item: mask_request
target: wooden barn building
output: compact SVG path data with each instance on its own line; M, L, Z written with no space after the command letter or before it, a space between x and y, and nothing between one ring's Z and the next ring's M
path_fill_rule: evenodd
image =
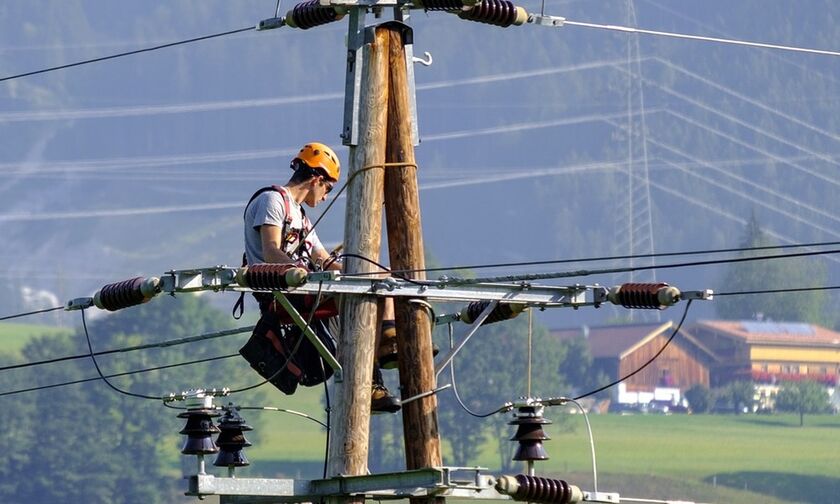
M709 367L714 365L715 355L683 328L661 354L646 368L616 387L613 399L621 403L647 403L652 400L679 400L681 392L696 384L710 385ZM654 324L643 324L572 328L551 331L552 336L561 339L582 337L588 341L596 370L602 372L611 380L627 375L640 367L662 349L673 332L674 321Z

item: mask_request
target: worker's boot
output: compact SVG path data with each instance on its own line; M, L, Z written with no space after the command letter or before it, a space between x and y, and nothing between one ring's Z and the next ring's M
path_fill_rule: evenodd
M380 341L378 346L376 355L379 366L385 369L394 369L398 367L398 349L397 345L395 320L383 320L381 326L381 332Z
M398 351L396 335L395 321L391 320L382 321L381 330L380 342L378 346L376 355L379 366L384 369L396 369L398 366ZM439 352L439 347L433 342L432 346L433 352L433 357L437 356Z
M378 366L374 365L371 395L371 411L373 414L386 413L395 413L401 409L401 402L399 398L392 396L384 384L381 372Z

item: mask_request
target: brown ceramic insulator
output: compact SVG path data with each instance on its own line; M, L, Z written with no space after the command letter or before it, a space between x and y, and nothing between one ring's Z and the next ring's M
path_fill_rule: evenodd
M263 263L265 264L256 264L248 266L245 276L245 280L248 286L255 290L268 290L270 291L289 288L285 276L286 272L296 265L290 264Z
M484 325L514 318L523 311L524 305L520 304L500 303L489 314L482 324ZM469 304L465 309L461 311L460 320L465 323L469 324L475 321L484 310L491 303L488 301L477 301Z
M569 504L572 500L572 492L569 484L563 480L524 475L516 475L516 477L519 487L514 497L517 500L526 500L530 502L534 502L556 504Z
M307 0L296 5L287 15L287 25L303 29L307 29L339 20L343 17L332 7L324 7L320 5L319 0Z
M506 0L483 0L471 8L458 14L463 19L504 27L512 25L517 20L517 9L513 2Z
M621 285L619 292L617 294L617 299L620 304L626 308L643 309L664 309L665 306L661 304L658 298L658 294L661 289L668 287L667 283L626 283Z
M132 306L138 305L148 300L143 294L141 288L145 279L142 277L135 278L111 284L106 285L99 291L99 300L103 308L110 311L114 311Z

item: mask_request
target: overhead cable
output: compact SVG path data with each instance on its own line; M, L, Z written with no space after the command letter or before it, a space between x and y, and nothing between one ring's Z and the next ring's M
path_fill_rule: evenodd
M183 344L202 341L232 335L254 331L255 326L248 326L239 328L214 332L193 336L164 341L156 343L151 343L94 352L94 356L107 355L117 353L123 353L154 348L166 348ZM83 354L79 354L10 365L0 367L0 371L4 371L14 369L31 367L35 366L91 357L89 352Z
M669 345L679 332L685 320L692 302L693 300L689 299L687 303L683 314L678 324L668 339L663 345L649 360L633 371L606 385L600 387L596 389L580 395L574 398L575 401L588 397L619 384L640 372L644 369L659 357Z
M578 277L602 274L624 273L647 270L679 268L758 261L780 259L815 256L840 253L840 248L821 251L795 252L797 253L741 257L725 259L666 264L647 266L640 266L586 270L586 269L562 272L556 272L489 277L468 279L459 278L455 279L447 279L439 283L445 284L462 285L484 283L525 281Z
M840 52L835 51L765 43L733 39L694 35L643 29L624 26L599 24L594 23L571 21L567 19L563 21L564 25L576 26L629 33L651 35L718 43L780 50L840 57Z
M240 356L239 353L231 354L165 365L112 374L105 375L105 378L112 378L125 376L178 367L192 365ZM88 382L101 380L103 377L98 376L90 378L70 381L16 390L4 392L0 393L0 397L5 396L66 386L71 385Z
M0 321L8 320L27 316L55 311L64 309L64 306L55 307L33 311L11 315L0 318Z
M693 255L702 255L728 253L737 253L777 249L808 248L840 245L840 241L831 241L827 242L814 242L766 246L725 248L719 249L703 249L690 251L668 252L645 254L623 255L582 258L547 260L520 262L477 264L419 269L389 270L383 266L381 267L393 274L403 275L418 272L431 272L472 269L486 269L504 267L520 267L572 263L579 263L621 260L639 259L659 257L671 257ZM355 274L345 274L342 276L364 276L370 273L357 273Z
M817 291L840 290L840 286L820 286L816 287L787 288L775 289L751 290L743 291L721 292L715 292L714 296L734 296L751 295L764 294L785 293L802 292Z
M256 29L252 26L249 27L212 34L165 44L140 49L82 61L72 63L28 72L0 78L0 82L12 80L34 75L46 73L54 71L118 58L122 57L161 49L200 41L224 36L248 31Z
M87 344L89 351L89 355L99 376L110 388L119 393L128 396L138 398L154 400L163 400L163 396L154 396L136 393L121 389L110 382L108 378L102 373L95 356L92 346L89 333L87 328L85 316L85 310L84 308L80 310L82 323Z

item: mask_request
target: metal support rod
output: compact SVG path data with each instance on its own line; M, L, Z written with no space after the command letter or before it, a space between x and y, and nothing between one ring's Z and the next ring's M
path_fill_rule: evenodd
M435 376L438 377L443 370L449 365L454 357L462 348L473 335L494 309L498 306L499 301L497 300L488 304L488 305L478 316L471 326L469 331L462 341L454 348L450 350L436 366L435 369Z
M277 291L274 294L275 299L282 305L285 310L291 317L296 325L301 329L303 333L327 364L333 369L336 383L343 381L342 372L342 366L330 352L317 336L307 322L282 292Z

